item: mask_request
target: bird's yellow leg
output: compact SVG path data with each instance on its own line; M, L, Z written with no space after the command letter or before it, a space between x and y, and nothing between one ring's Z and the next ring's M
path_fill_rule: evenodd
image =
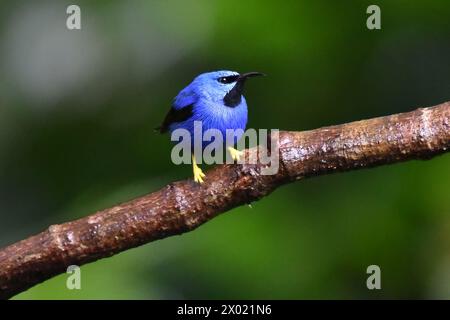
M195 156L193 153L192 157L193 173L194 177L194 181L198 183L202 183L204 182L203 179L205 176L205 175L202 171L200 167L199 168L196 162Z
M240 160L240 157L245 153L242 151L240 151L230 146L229 148L228 146L228 150L233 160L238 161Z

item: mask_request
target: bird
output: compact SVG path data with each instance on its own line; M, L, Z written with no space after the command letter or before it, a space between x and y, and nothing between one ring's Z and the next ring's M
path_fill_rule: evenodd
M177 96L173 99L172 105L160 126L156 128L160 133L171 133L175 130L180 128L187 129L191 137L191 152L194 181L200 184L204 182L205 175L198 165L193 151L194 139L194 121L202 121L202 130L215 129L220 131L225 138L226 129L240 129L245 130L247 123L248 115L247 102L243 95L244 85L249 78L259 76L265 76L260 72L249 72L241 74L235 71L224 70L203 73L194 78L192 82L179 92ZM238 161L244 153L234 148L241 135L237 134L232 145L226 145L232 159ZM207 147L202 141L202 148Z

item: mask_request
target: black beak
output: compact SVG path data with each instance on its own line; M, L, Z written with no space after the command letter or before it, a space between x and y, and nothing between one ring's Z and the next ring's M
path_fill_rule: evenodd
M238 81L243 81L247 79L247 78L259 76L265 76L265 74L264 73L256 72L250 72L242 74L241 74L238 79L237 81L240 82Z
M258 72L247 72L249 73L240 74L238 78L234 87L225 95L223 99L224 103L227 107L235 107L240 104L245 81L249 78L259 76L265 76L265 74Z

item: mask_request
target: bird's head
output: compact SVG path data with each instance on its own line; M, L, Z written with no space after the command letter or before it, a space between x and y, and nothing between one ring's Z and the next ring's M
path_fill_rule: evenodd
M222 70L224 71L218 71L200 74L193 82L201 92L201 94L216 102L221 103L229 107L235 107L240 104L245 82L248 78L265 75L263 73L255 72L251 72L240 74L234 71Z

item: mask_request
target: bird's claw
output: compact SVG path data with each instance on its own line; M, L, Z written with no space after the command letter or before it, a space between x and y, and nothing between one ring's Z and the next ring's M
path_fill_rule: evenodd
M232 147L228 147L228 149L232 159L235 161L239 161L242 155L243 157L244 153L243 151L240 151Z
M204 182L203 177L204 179L205 175L199 167L195 166L193 169L194 181L201 184L202 183Z

